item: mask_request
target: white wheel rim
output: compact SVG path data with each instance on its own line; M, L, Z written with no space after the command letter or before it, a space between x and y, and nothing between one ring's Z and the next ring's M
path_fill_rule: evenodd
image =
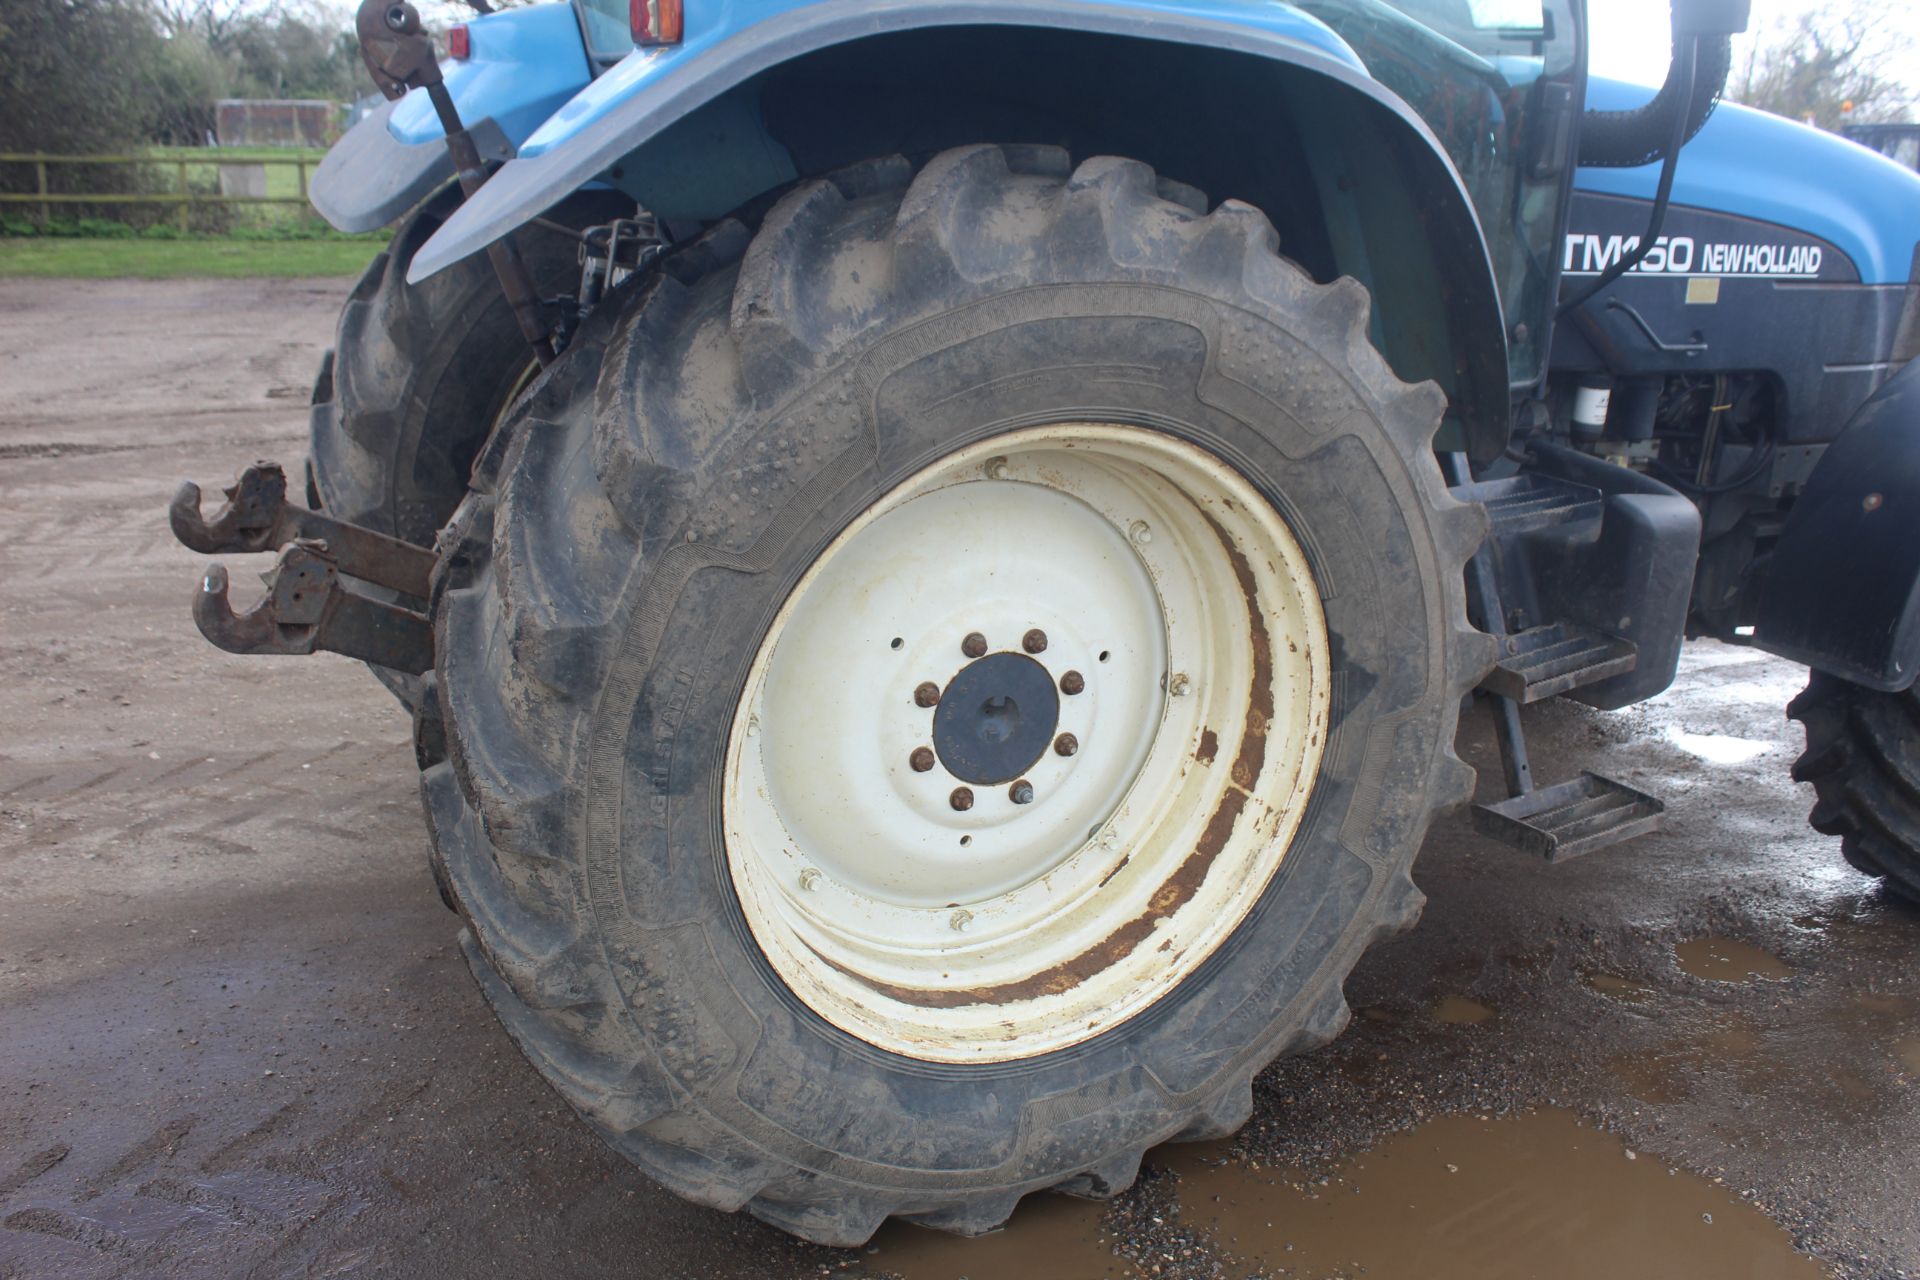
M1204 451L1161 433L1119 425L1075 423L1024 430L954 453L887 494L838 537L795 586L758 650L729 736L723 816L729 870L750 930L772 967L800 999L827 1021L880 1048L931 1062L1003 1062L1064 1048L1117 1026L1175 987L1232 934L1277 872L1304 813L1325 743L1330 683L1326 629L1308 559L1279 513L1239 473ZM1042 665L1057 698L1057 723L1047 724L1045 698L1025 663ZM1044 727L1043 751L1011 781L1001 776L1026 753ZM915 702L922 683L941 689L946 713ZM966 636L986 637L988 667L962 652ZM935 717L945 726L931 769L913 752L936 747ZM1025 654L1028 632L1044 632L1045 649ZM956 810L951 794L966 784L973 806ZM1077 738L1074 754L1062 754L1059 733Z

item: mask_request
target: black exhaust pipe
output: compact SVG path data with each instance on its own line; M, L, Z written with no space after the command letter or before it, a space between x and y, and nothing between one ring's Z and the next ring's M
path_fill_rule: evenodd
M1686 120L1680 144L1690 141L1710 117L1724 89L1731 67L1731 35L1748 27L1749 0L1675 0L1672 8L1674 53L1664 84L1651 102L1630 111L1586 111L1581 133L1579 163L1597 167L1638 167L1665 158L1675 137L1676 113L1685 110ZM1691 77L1687 75L1688 52L1693 52Z

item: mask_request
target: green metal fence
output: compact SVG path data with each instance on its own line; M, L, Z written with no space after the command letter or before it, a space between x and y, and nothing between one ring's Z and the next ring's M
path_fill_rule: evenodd
M32 166L35 190L0 192L0 208L25 206L37 210L42 224L52 221L57 206L140 206L173 209L181 231L189 231L191 210L199 206L308 207L308 170L318 165L321 154L270 155L241 151L233 153L212 152L188 156L167 152L143 155L68 155L25 153L0 153L0 166ZM150 174L173 175L172 189L147 192L77 192L56 190L49 171L60 166L119 166ZM222 190L194 191L189 177L190 169L236 170L262 169L261 194L232 194ZM273 187L287 185L273 180L275 171L293 170L293 193L271 194ZM225 186L229 175L218 174L215 187Z

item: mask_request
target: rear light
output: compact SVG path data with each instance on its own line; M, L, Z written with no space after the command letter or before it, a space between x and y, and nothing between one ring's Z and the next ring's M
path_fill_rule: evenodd
M683 0L630 0L631 31L635 44L641 46L675 44L681 42L683 31Z
M447 48L449 56L456 60L468 60L471 55L471 46L469 28L462 24L449 28L447 34Z

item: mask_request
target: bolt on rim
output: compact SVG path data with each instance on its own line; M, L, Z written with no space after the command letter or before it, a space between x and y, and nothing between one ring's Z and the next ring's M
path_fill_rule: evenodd
M953 454L885 494L826 549L791 592L757 651L729 739L723 812L728 868L750 931L776 973L814 1013L877 1047L930 1062L1005 1062L1067 1047L1120 1024L1174 988L1230 936L1277 871L1306 808L1325 740L1331 677L1325 625L1308 559L1279 512L1230 465L1166 434L1115 424L1069 423L1023 430Z

